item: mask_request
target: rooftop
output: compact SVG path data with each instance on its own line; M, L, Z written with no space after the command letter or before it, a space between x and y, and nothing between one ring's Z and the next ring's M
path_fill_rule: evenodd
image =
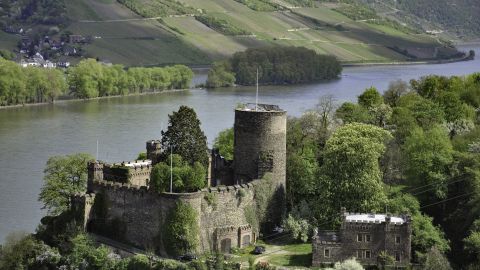
M387 215L385 214L359 214L347 213L345 216L347 222L353 222L374 223L384 223L386 220ZM405 218L401 217L394 216L390 216L390 222L395 223L402 224L406 222Z
M153 163L152 162L151 160L137 160L133 162L124 163L124 166L129 167L134 167L132 168L144 166L149 166Z
M236 109L238 110L245 111L249 111L268 112L282 112L285 110L279 109L281 108L277 105L263 104L247 103L246 104L242 104Z

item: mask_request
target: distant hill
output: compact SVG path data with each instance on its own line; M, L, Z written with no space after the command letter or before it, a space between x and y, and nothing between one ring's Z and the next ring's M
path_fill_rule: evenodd
M415 28L436 32L443 31L445 36L466 40L480 38L480 1L476 0L382 0L356 0L365 4L374 9L380 14L387 16L408 24Z
M448 58L457 53L455 49L436 37L410 28L392 18L384 19L378 11L358 2L338 3L303 0L116 0L26 0L22 1L0 0L18 4L19 2L38 3L24 12L17 13L25 9L15 7L16 16L11 16L12 12L0 7L0 14L10 13L6 18L11 18L2 27L12 25L12 18L17 18L16 23L34 31L41 26L48 29L56 26L61 30L52 36L59 36L66 32L89 37L93 42L82 47L84 57L96 57L116 63L134 66L162 65L172 63L195 65L208 64L215 60L225 58L238 51L242 51L248 48L276 45L285 46L303 46L325 54L332 54L343 62L380 62ZM7 46L11 48L15 43L14 35L8 35L12 36L5 42L0 41L0 48ZM50 2L55 3L53 12L47 9ZM56 25L52 18L56 18L60 21ZM57 13L58 17L50 16Z

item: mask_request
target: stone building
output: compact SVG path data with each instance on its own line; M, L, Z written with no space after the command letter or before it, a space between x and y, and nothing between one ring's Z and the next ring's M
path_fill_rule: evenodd
M392 216L388 214L368 214L348 213L342 208L342 223L339 231L319 231L313 239L313 243L312 266L317 267L328 265L351 258L356 258L363 266L375 265L379 265L379 255L384 251L394 259L395 266L400 267L406 267L410 265L411 255L411 236L412 232L411 223L411 218L408 216Z
M153 250L163 256L168 256L168 248L163 245L162 229L168 221L166 218L179 200L189 204L197 214L197 223L200 230L198 237L199 246L195 252L200 253L216 251L227 253L234 247L243 247L255 242L261 229L258 224L263 222L256 219L252 212L256 208L255 187L265 181L261 179L267 173L271 173L272 193L269 204L276 199L278 194L285 194L286 126L286 113L277 106L260 104L254 109L250 104L235 110L234 140L235 144L234 161L226 161L214 150L210 159L207 188L191 193L159 193L149 189L149 180L152 167L160 161L162 154L159 140L151 140L146 143L147 153L147 160L113 164L96 161L88 164L88 180L87 193L76 197L73 204L82 218L85 229L143 249ZM283 205L275 207L278 211L267 222L280 221Z

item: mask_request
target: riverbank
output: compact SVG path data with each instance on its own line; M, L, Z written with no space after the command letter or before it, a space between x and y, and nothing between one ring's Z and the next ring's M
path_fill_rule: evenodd
M374 62L352 63L342 63L343 68L344 67L348 67L371 66L399 66L406 65L404 66L411 65L420 65L441 64L445 64L461 62L474 60L471 55L467 54L466 56L459 58L445 59L439 60L435 60L413 61L404 61L382 62Z
M171 93L192 90L192 87L187 89L178 89L158 91L149 92L135 93L130 93L126 95L119 95L105 96L86 99L78 98L72 98L64 97L65 99L54 100L54 102L31 103L19 104L14 105L0 106L0 110L10 109L39 106L51 105L72 102L82 102L96 100L110 99L123 97L136 96L154 95L159 94Z

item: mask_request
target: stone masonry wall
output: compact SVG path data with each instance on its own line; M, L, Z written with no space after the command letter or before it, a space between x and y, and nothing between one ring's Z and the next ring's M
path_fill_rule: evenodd
M92 230L97 229L97 233L103 234L114 233L116 240L148 250L154 250L162 256L167 256L161 233L168 214L178 200L188 203L195 209L199 218L198 223L201 233L199 237L200 243L197 253L201 253L219 250L219 243L225 239L229 239L232 248L241 246L241 237L248 235L253 242L256 236L256 231L251 229L251 225L247 221L245 209L254 205L254 196L253 183L240 186L234 186L206 189L193 193L172 194L166 193L160 194L149 190L145 187L126 184L115 183L107 181L93 181L90 186L99 204L103 204L104 210L92 206L92 211L97 213L85 213L85 217L90 217L87 227ZM227 236L221 234L217 240L216 232L231 226L235 234ZM99 225L108 226L108 231L98 231ZM207 201L206 196L214 197L213 202ZM84 196L92 197L92 193ZM84 211L91 211L86 207Z

